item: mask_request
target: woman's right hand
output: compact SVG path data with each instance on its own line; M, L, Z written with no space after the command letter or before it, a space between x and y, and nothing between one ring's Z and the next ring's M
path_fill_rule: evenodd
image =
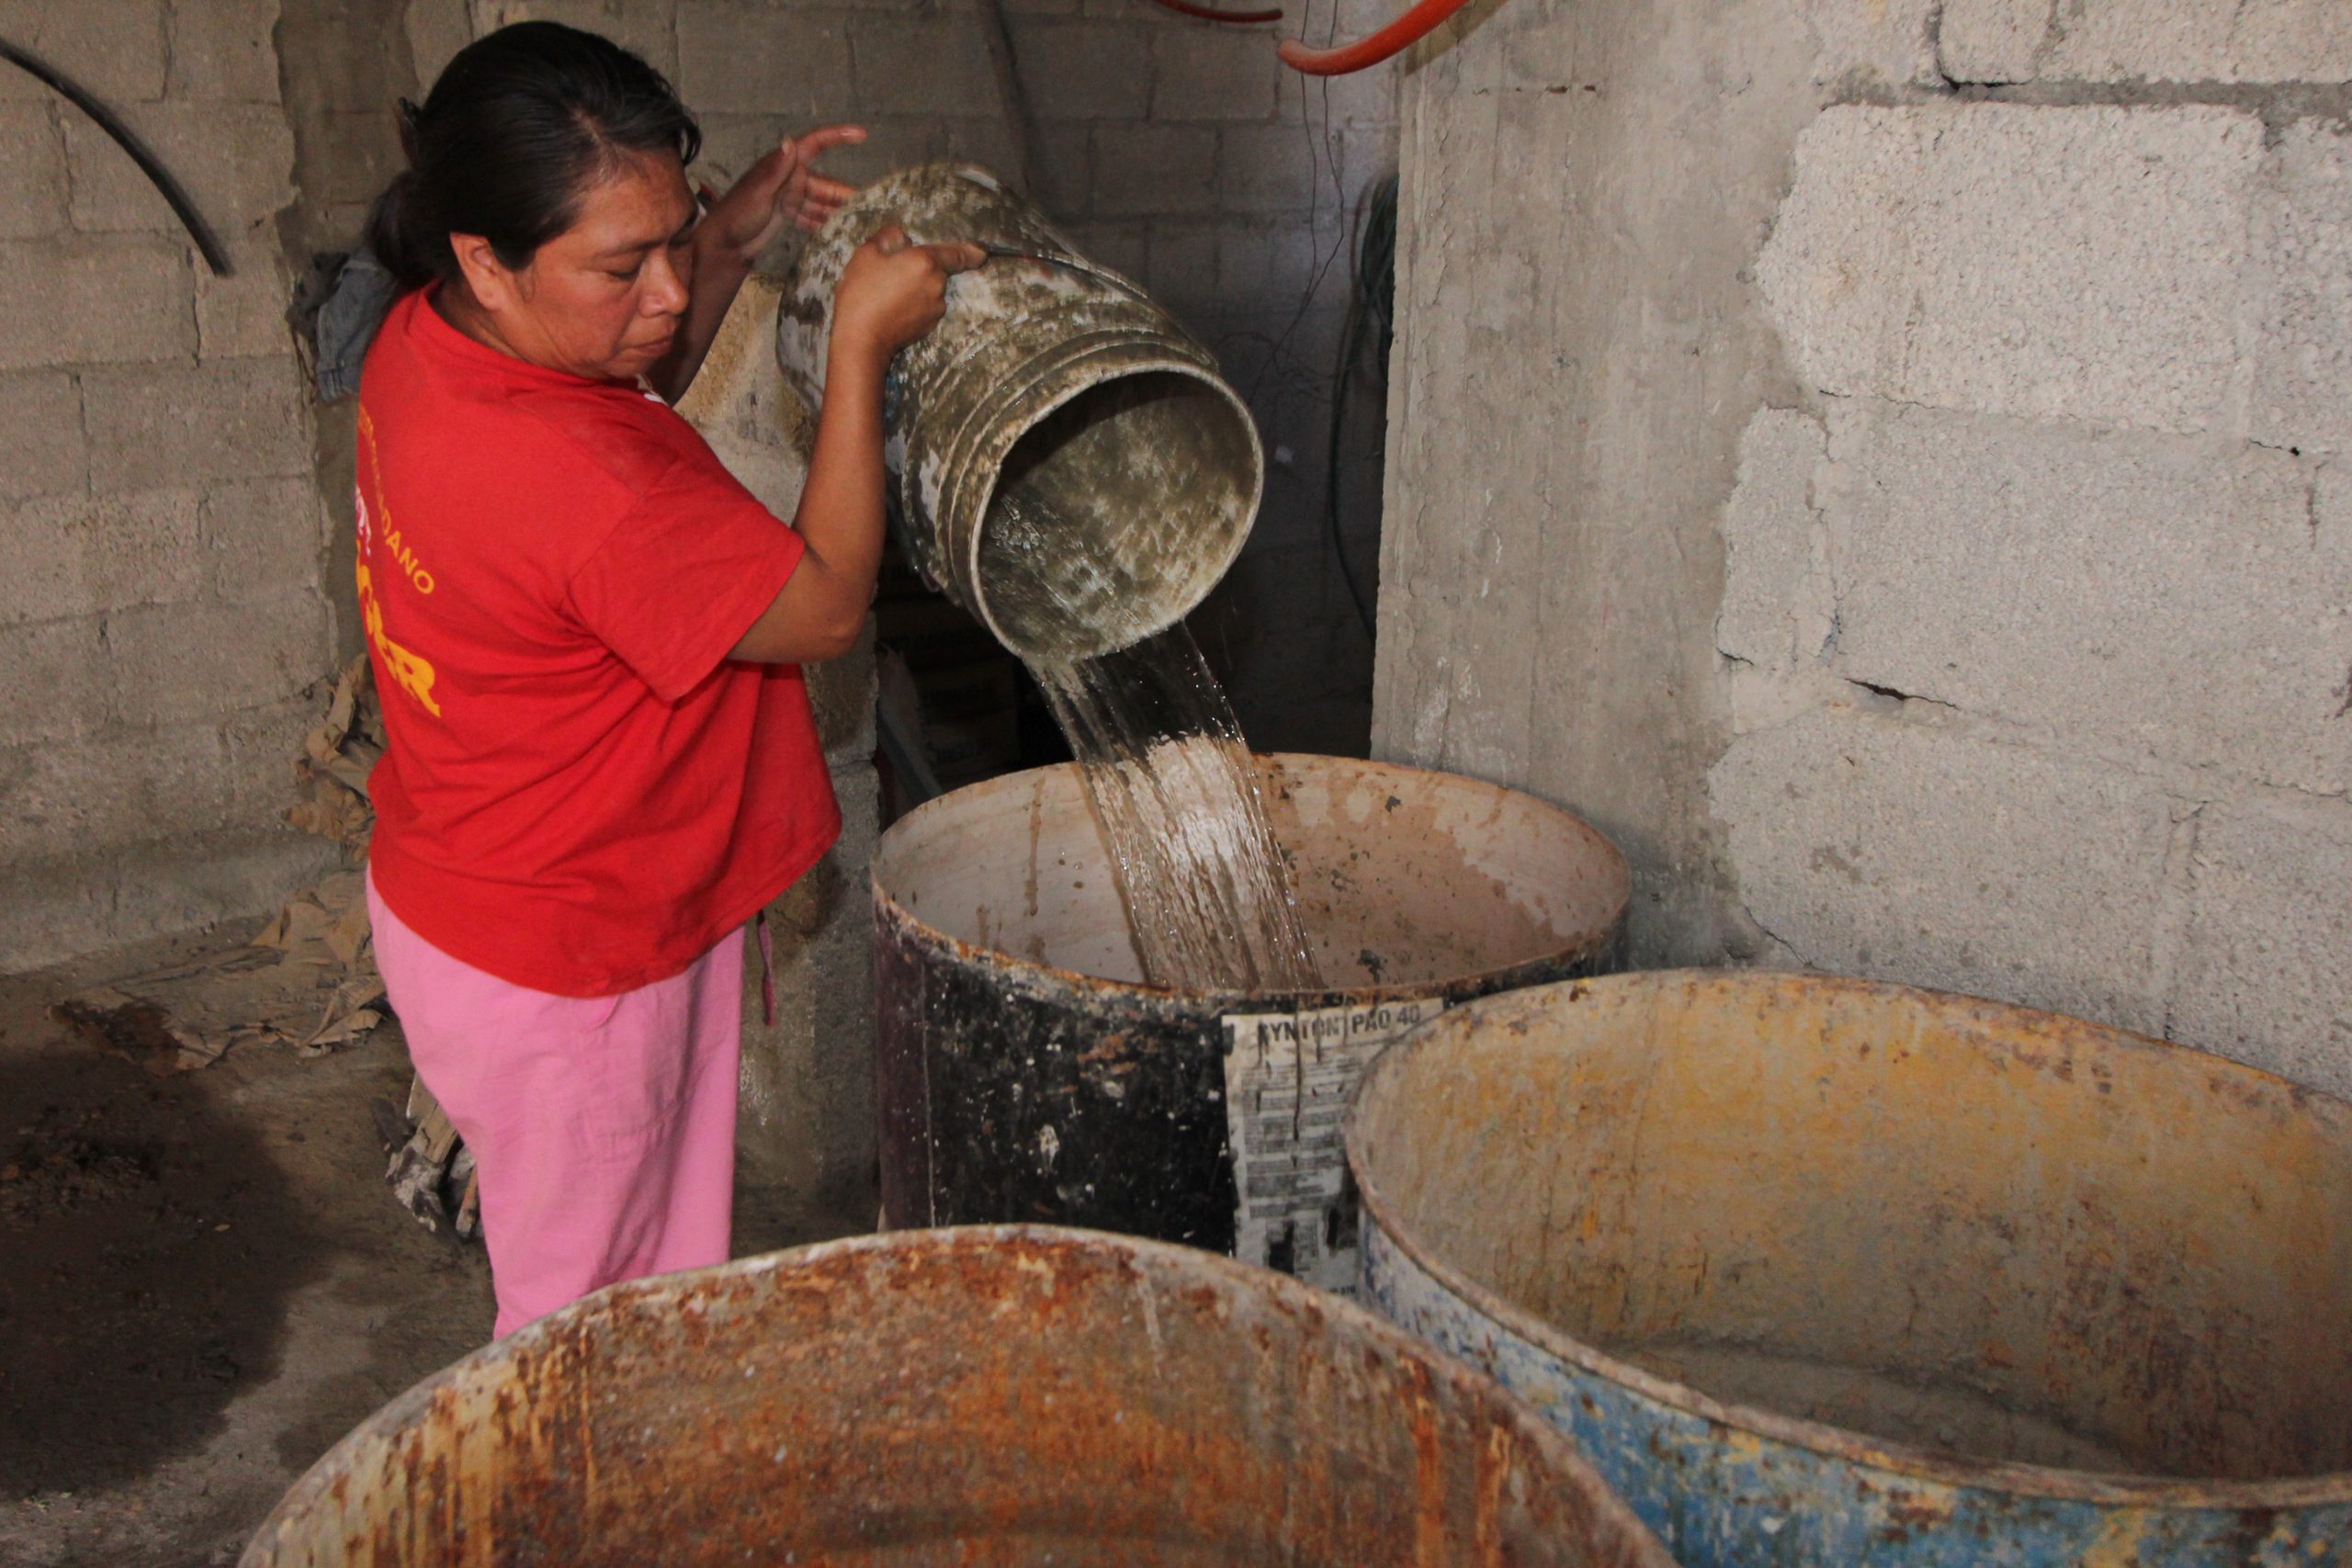
M968 243L913 243L898 224L885 226L852 254L835 288L832 332L833 347L886 358L899 348L924 335L944 315L946 281L952 275L979 267L988 258L981 247Z

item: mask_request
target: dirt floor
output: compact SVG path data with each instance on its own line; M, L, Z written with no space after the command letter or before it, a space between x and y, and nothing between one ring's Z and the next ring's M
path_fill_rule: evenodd
M377 1100L402 1104L411 1074L396 1026L329 1055L305 1060L285 1047L241 1046L202 1070L159 1078L48 1020L47 1005L73 990L225 946L243 931L150 944L46 974L0 979L0 1562L14 1568L226 1564L290 1483L345 1432L417 1380L487 1341L494 1311L482 1249L427 1232L390 1198ZM768 1251L850 1227L796 1222L783 1194L747 1176L738 1192L737 1252Z

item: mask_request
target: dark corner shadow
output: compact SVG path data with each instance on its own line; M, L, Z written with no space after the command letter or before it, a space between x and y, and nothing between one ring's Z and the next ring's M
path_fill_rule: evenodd
M161 1079L97 1049L69 1046L0 1055L0 1501L99 1488L138 1477L217 1435L232 1400L277 1371L289 1296L316 1270L318 1253L287 1178L254 1130L221 1115L199 1073Z

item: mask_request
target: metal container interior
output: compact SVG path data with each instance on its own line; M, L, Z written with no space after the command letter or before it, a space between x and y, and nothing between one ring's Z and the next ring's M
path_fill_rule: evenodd
M1589 955L1617 939L1630 895L1630 874L1622 854L1584 821L1542 799L1474 779L1384 762L1304 754L1258 756L1268 822L1287 860L1303 921L1331 995L1366 998L1419 995L1445 985L1526 984L1524 970ZM877 901L941 938L994 953L1001 962L1147 989L1105 847L1075 765L1060 765L1004 776L928 802L884 833L872 866Z
M888 447L910 554L928 580L974 613L1014 652L1073 660L1122 648L1171 625L1213 589L1244 544L1262 491L1262 455L1254 423L1207 350L1134 283L1088 259L1032 207L981 169L934 163L887 175L851 198L805 250L778 322L778 351L786 377L813 409L821 403L833 290L853 251L888 222L920 241L974 241L997 251L983 267L951 279L946 319L893 360Z
M1074 766L1033 770L955 792L912 812L884 834L872 867L876 908L877 1071L883 1207L895 1224L1037 1221L1127 1232L1239 1255L1351 1291L1356 1213L1338 1142L1338 1122L1363 1062L1386 1038L1447 1005L1497 990L1592 972L1614 963L1631 885L1625 861L1598 832L1552 804L1474 779L1353 759L1284 754L1257 759L1272 828L1288 860L1307 934L1332 989L1318 993L1205 993L1146 986L1105 847ZM1288 1074L1247 1032L1285 1022L1347 1034L1337 1046L1293 1047L1314 1069ZM1252 1172L1306 1196L1245 1224ZM1251 1117L1261 1110L1301 1128L1289 1153L1261 1152L1285 1140ZM1254 1082L1297 1097L1289 1112L1265 1107Z
M1442 1018L1374 1065L1351 1113L1348 1151L1368 1222L1369 1294L1402 1321L1485 1362L1566 1427L1685 1562L1838 1561L1869 1541L1873 1561L2337 1562L2352 1536L2352 1106L2211 1055L2055 1015L1895 987L1770 974L1663 973L1578 981L1488 999Z
M1264 1271L1155 1244L1061 1230L1001 1229L860 1238L611 1288L479 1351L410 1390L338 1444L287 1495L243 1554L245 1568L281 1565L867 1563L874 1564L1557 1564L1660 1568L1670 1561L1561 1438L1492 1383L1366 1314Z

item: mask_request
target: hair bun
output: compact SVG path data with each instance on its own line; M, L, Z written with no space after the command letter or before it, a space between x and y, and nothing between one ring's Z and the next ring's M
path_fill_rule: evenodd
M404 156L413 166L419 161L419 133L423 112L417 104L404 96L397 99L399 138Z

